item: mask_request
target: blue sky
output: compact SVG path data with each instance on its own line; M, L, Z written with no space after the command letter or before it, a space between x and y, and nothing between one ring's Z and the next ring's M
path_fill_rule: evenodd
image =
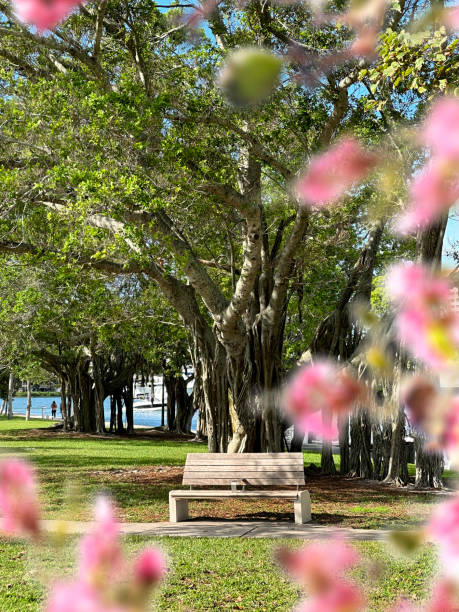
M455 212L450 215L447 226L443 248L443 256L442 260L444 266L453 266L457 265L452 258L447 256L446 252L452 249L453 242L459 241L459 216L458 212Z

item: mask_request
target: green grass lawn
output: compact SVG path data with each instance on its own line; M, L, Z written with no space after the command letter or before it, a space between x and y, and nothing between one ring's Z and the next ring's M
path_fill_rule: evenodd
M7 419L0 416L0 452L25 457L37 467L41 484L41 495L46 518L88 519L91 499L99 489L109 491L115 499L124 520L149 522L168 519L168 494L170 490L181 486L181 470L189 452L206 452L206 445L183 441L165 441L154 439L84 436L45 431L52 425L49 421L34 420L27 422L22 418ZM350 527L373 528L405 525L425 519L438 498L429 494L408 494L376 486L372 488L355 480L348 480L341 484L337 479L316 478L307 478L307 486L311 493L313 520L318 523ZM190 503L191 515L235 518L292 519L292 503L284 500L230 500ZM320 455L316 453L305 453L305 464L320 464Z
M38 469L45 517L88 519L91 497L100 489L108 490L114 497L124 520L150 521L167 519L167 491L181 485L181 472L187 453L206 451L205 445L190 442L69 435L45 431L52 423L46 421L0 418L0 452L28 458ZM255 539L163 538L160 543L168 553L172 570L157 596L156 609L189 612L211 610L290 611L299 597L298 589L279 570L273 559L273 547L282 545L281 541ZM313 519L316 523L355 527L383 527L409 524L426 516L437 499L429 494L409 495L377 486L372 488L358 480L346 480L342 486L339 479L310 478L307 485L311 492ZM43 585L72 571L74 556L71 545L59 551L47 545L36 551L24 542L0 540L0 611L41 611L45 590ZM383 610L399 596L409 595L417 600L425 598L434 572L435 558L431 547L425 546L415 560L392 559L383 543L358 543L358 547L369 561L354 572L354 577L369 587L370 611ZM216 516L293 520L291 504L280 500L229 500L221 502L191 504L192 512ZM131 552L154 542L151 538L130 537L124 540ZM320 462L320 456L316 453L305 453L305 464ZM295 539L283 542L288 546L300 545Z
M168 555L171 571L158 595L155 609L182 612L221 610L235 610L281 612L291 610L299 596L299 591L279 569L273 558L273 549L282 546L297 546L301 543L296 540L177 538L165 538L158 540L131 536L124 541L130 554L150 544L160 544ZM40 610L45 591L43 583L71 574L74 558L74 545L58 551L48 546L36 552L23 543L0 541L0 609L4 612L36 612ZM361 567L353 572L355 580L365 585L369 598L369 611L383 611L400 596L410 596L418 601L426 598L435 570L435 557L431 547L424 547L417 557L409 560L397 560L391 557L385 545L380 543L358 543L357 547L366 560ZM42 573L43 564L47 573Z

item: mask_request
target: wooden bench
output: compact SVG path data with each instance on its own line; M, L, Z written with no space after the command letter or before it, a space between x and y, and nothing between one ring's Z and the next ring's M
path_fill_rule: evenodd
M174 490L169 493L170 522L179 522L188 519L188 500L227 498L276 498L293 499L295 523L303 524L311 520L310 501L309 491L299 489L300 484L305 486L303 457L302 453L255 453L233 454L205 453L191 453L187 455L182 484L190 486L190 490ZM253 486L276 486L295 485L297 490L245 490L246 485ZM210 485L219 485L231 487L228 489L194 489L193 486L207 486Z

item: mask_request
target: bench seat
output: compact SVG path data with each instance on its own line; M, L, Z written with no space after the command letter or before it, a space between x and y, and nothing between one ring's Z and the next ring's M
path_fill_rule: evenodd
M224 498L274 498L291 499L294 503L295 523L303 524L311 520L310 501L309 492L298 487L305 484L302 453L260 453L231 455L204 453L190 453L187 457L183 479L183 484L190 484L190 490L174 490L169 493L170 522L179 522L188 519L188 501ZM275 486L296 485L297 490L269 490L257 489L245 490L245 485L254 486ZM196 485L200 486L211 485L229 485L231 489L194 489ZM244 489L238 489L237 485L242 485Z

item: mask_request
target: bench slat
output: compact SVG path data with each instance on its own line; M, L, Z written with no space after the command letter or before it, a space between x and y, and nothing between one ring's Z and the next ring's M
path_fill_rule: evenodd
M247 466L243 471L236 466L189 466L185 468L185 474L212 474L219 473L225 476L234 473L238 475L242 473L254 473L262 475L275 475L302 474L304 473L303 469L300 469L296 466L290 466L279 468L274 468L270 466Z
M222 458L226 457L231 458L237 458L244 459L242 458L261 459L278 459L282 458L299 459L303 460L303 454L300 452L289 453L283 452L278 453L226 453L228 454L220 453L188 453L187 457L187 461L199 458Z
M209 463L207 464L218 463L224 464L228 463L241 464L247 463L268 464L279 464L286 463L303 464L303 457L292 457L287 454L279 457L273 457L270 453L263 457L263 454L257 454L253 455L249 454L212 454L195 456L195 453L187 456L187 463L194 464Z
M183 477L183 484L200 485L230 485L233 481L239 484L261 485L265 486L272 485L289 485L304 484L304 480L300 480L299 478L278 478L280 479L270 478L242 477L222 478L204 477L200 479L196 477L188 478Z
M205 461L201 459L200 461L187 461L184 467L199 467L205 465L232 465L240 469L244 469L244 466L253 465L259 466L261 467L268 466L274 469L278 467L291 467L302 468L304 467L303 462L295 461L257 461L256 459L243 461L225 461L216 459L215 461Z
M286 498L293 499L297 497L297 491L266 491L262 490L254 491L244 491L240 490L236 491L226 490L217 490L213 491L203 490L176 490L171 492L172 497L192 499L220 498L224 497L245 498L263 497L272 498Z

